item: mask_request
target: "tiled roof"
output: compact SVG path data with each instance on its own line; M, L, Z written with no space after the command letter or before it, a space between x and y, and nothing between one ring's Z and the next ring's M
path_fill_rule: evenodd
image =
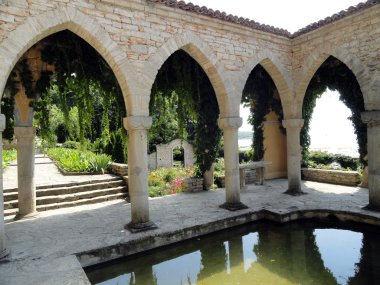
M362 10L373 6L380 3L380 0L369 0L363 3L359 3L358 5L349 7L349 8L324 19L317 22L311 24L303 28L292 34L288 31L284 29L278 28L268 25L262 24L250 19L239 17L216 10L210 9L204 6L200 7L191 3L185 3L184 1L170 0L149 0L150 2L157 3L170 7L177 8L187 11L206 16L238 24L249 27L254 29L263 31L290 38L294 38L298 36L309 32L320 27L343 18L350 15Z

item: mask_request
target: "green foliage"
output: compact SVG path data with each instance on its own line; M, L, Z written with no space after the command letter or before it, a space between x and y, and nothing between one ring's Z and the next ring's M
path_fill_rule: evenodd
M12 141L13 140L14 132L14 97L10 95L10 91L4 93L1 103L1 113L5 114L6 120L6 127L2 134L3 139L8 139L6 140Z
M359 158L353 158L349 156L338 154L331 154L326 152L318 151L315 152L311 152L308 154L308 158L307 162L305 166L312 168L334 169L353 170L359 170L361 166ZM337 163L340 167L335 166Z
M102 168L104 170L108 169L104 166L110 164L110 160L108 156L101 155L97 155L89 151L83 151L75 149L56 148L52 148L47 151L47 155L57 162L58 166L65 171L70 172L100 172Z
M239 150L239 163L240 163L246 162L253 161L254 157L254 151L252 150Z
M281 102L279 97L274 96L276 88L274 83L270 76L261 65L257 65L252 71L249 76L243 91L242 101L245 107L250 107L251 112L248 121L253 127L253 155L252 159L256 161L263 159L265 150L263 142L264 140L263 123L267 114L273 111L278 115L280 121L282 121L283 117ZM282 125L280 128L283 130Z
M316 101L327 88L334 91L338 91L340 95L340 99L351 111L353 115L349 118L352 122L357 136L357 140L359 148L360 160L365 166L367 162L364 159L367 153L367 130L366 126L361 120L361 113L364 112L364 101L362 92L354 74L352 72L347 66L337 59L331 56L321 65L321 66L311 80L307 89L304 100L302 114L303 112L304 124L303 128L301 131L301 141L303 160L307 159L308 151L310 143L310 138L308 135L311 118Z
M100 155L96 155L90 158L89 164L90 172L100 173L98 172L100 172L104 174L108 169L111 162L111 157L105 154L98 154Z
M31 72L27 58L23 58L17 63L7 83L5 96L2 101L2 110L7 116L7 127L4 138L13 139L13 110L14 106L13 99L21 85L26 89L28 98L33 99L32 105L35 112L35 123L39 129L39 134L44 141L53 142L57 141L61 143L67 140L79 141L84 149L92 142L100 138L102 140L100 152L104 152L104 148L110 143L112 132L117 132L122 126L122 118L126 116L125 105L121 90L112 70L95 49L79 37L68 31L63 31L54 34L44 39L44 47L41 53L42 61L55 67L54 79L51 80L51 72L42 72L39 80L33 85ZM119 160L125 162L126 156L123 155ZM121 144L123 149L126 149L124 139Z
M12 161L16 160L17 156L17 151L13 149L11 150L3 150L2 153L2 168L5 169Z
M127 163L128 159L128 140L126 132L124 128L120 128L116 131L115 131L110 134L110 138L107 144L103 146L101 145L104 141L98 141L98 149L102 150L106 153L110 155L111 155L113 161L120 163Z
M62 148L75 149L80 149L80 143L75 141L67 141L62 144Z
M153 125L149 132L149 150L154 152L154 144L167 143L175 138L180 138L185 139L194 145L194 149L196 158L196 163L199 167L199 176L209 169L215 160L218 153L221 132L217 125L217 120L219 116L219 110L216 96L210 81L205 73L196 61L183 51L177 51L166 61L159 71L152 89L150 105L150 112L153 118Z

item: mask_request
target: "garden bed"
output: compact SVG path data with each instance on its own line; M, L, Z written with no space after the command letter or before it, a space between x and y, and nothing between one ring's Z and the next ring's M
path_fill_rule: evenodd
M359 172L355 171L332 170L328 169L304 168L302 168L302 178L305 180L320 182L340 185L353 186L357 186L360 182L360 176Z

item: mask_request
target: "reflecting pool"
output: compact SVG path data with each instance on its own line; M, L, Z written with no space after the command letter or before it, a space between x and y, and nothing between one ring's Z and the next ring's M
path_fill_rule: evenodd
M318 284L324 285L333 284L380 284L380 229L376 227L352 225L338 228L334 224L328 223L299 222L295 223L280 224L268 222L259 222L231 229L133 256L100 266L85 269L92 284L117 285L128 285L132 284L145 285L157 284L161 285L210 284L215 285L252 284L275 285Z

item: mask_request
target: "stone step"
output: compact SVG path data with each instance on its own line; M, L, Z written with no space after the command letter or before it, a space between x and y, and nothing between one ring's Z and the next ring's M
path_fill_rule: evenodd
M124 179L119 179L115 180L110 180L92 183L69 186L58 187L42 189L36 189L36 196L38 197L70 194L94 190L98 190L110 188L114 188L120 186L124 186L125 184ZM17 191L10 192L4 193L4 201L6 202L18 199L18 195Z
M119 187L101 189L97 190L93 190L68 194L37 197L37 206L53 204L61 203L70 202L76 201L84 199L88 199L115 194L127 194L127 186L117 186ZM14 208L18 208L18 200L12 200L4 203L4 209L6 210Z
M36 190L48 189L53 188L59 188L68 187L79 186L88 184L103 183L115 181L120 181L124 179L118 176L114 176L116 177L104 178L106 179L93 180L89 180L77 182L60 183L54 184L38 185L36 186ZM17 192L17 188L11 188L7 189L3 189L3 193Z
M115 193L117 194L113 194L96 197L93 198L83 199L73 201L57 203L44 205L38 205L37 207L37 211L39 212L56 209L62 208L79 206L88 204L92 204L119 199L126 199L128 194L124 193ZM4 210L4 215L7 216L16 215L19 209L15 208L11 208L13 209L8 209Z

